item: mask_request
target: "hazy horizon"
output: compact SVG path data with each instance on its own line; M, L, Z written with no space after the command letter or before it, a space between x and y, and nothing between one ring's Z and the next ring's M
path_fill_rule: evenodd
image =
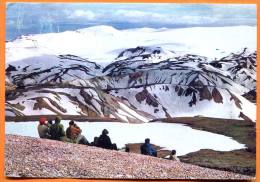
M256 26L256 5L226 4L177 4L173 3L169 4L163 3L149 3L145 4L141 3L136 4L122 3L65 3L7 3L6 30L6 39L9 40L14 39L22 35L33 34L56 32L60 32L100 25L104 25L111 26L117 29L122 29L141 28L145 27L150 28L176 28L199 27L213 27L236 26L245 25L252 26Z

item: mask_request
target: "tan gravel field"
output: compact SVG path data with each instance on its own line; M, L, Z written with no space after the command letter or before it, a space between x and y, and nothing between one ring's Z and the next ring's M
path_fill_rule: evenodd
M164 159L151 157L138 154L107 150L95 147L61 142L52 140L12 135L6 135L5 154L5 174L9 177L42 178L104 178L108 179L115 178L140 179L252 179L252 177L234 173L205 168L193 165L168 160Z

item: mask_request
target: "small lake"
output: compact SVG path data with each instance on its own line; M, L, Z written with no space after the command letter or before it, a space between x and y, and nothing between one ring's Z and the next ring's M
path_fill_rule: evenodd
M193 129L190 127L182 124L164 123L159 122L155 123L134 124L124 123L98 122L77 122L77 124L82 130L82 134L85 135L89 142L92 142L94 137L100 135L103 129L107 129L109 133L112 143L116 143L119 148L123 147L128 143L143 143L146 138L150 138L151 142L156 145L163 147L169 150L175 149L178 156L197 151L201 149L210 149L220 151L229 151L237 149L245 148L245 144L241 144L229 137L204 131ZM38 122L6 122L6 134L15 134L25 136L38 137L38 132L37 130ZM62 121L65 131L68 126L69 121Z

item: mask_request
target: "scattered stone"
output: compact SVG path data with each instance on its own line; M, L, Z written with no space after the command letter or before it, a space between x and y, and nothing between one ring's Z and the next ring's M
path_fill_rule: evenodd
M28 137L13 135L6 135L5 158L5 172L6 176L11 177L36 178L102 178L145 179L240 179L247 180L252 179L252 177L234 173L205 168L197 166L174 161L137 154L103 149L95 147L62 142L58 141Z

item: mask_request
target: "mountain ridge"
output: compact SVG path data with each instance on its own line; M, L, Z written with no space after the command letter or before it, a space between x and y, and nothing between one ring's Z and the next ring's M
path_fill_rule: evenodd
M221 53L221 57L213 59L197 52L192 53L186 50L186 53L179 54L178 48L165 45L163 41L159 44L131 46L131 43L127 46L121 41L103 45L104 41L125 35L145 36L139 39L141 43L149 36L155 38L150 42L162 41L158 36L160 32L153 30L145 31L140 29L140 31L126 30L121 31L105 26L103 30L97 31L101 27L94 27L76 31L56 34L26 36L11 42L7 42L7 53L16 50L15 45L30 52L26 57L20 55L19 61L13 61L14 57L7 57L6 72L6 83L10 89L7 92L6 107L7 115L26 115L30 113L26 108L36 115L41 114L70 114L106 116L114 117L127 122L146 122L154 118L189 116L204 115L202 116L235 119L249 118L252 122L256 120L256 106L245 98L255 100L256 80L256 51L252 49L252 45L242 48L238 51L226 52ZM44 45L46 36L50 38L50 47L58 44L61 37L68 35L64 41L63 51L55 50L56 54L43 54L45 50ZM77 48L84 47L84 49L78 50L78 54L73 54L72 48L64 54L59 54L67 49L66 41L73 39L72 46L75 42L82 38L81 43ZM99 63L93 55L102 57L111 63L103 66ZM101 50L100 54L94 51L87 57L81 58L82 51L90 52L94 49ZM213 32L227 29L234 31L236 27L231 28L210 28ZM164 36L180 30L170 30L166 29ZM82 43L86 40L90 41L97 40L93 45ZM242 34L248 27L244 27L236 33ZM13 89L20 91L16 95L12 93ZM122 51L110 54L111 50L118 50ZM30 47L32 39L36 47ZM192 29L184 29L183 34L188 32ZM37 56L34 56L33 50L37 50ZM205 31L209 30L205 28L196 28ZM121 37L122 41L129 37ZM217 108L214 112L209 108ZM104 37L102 33L110 34ZM175 43L170 38L169 43ZM36 90L29 90L35 86ZM71 109L64 109L65 105ZM186 37L183 41L187 43Z

